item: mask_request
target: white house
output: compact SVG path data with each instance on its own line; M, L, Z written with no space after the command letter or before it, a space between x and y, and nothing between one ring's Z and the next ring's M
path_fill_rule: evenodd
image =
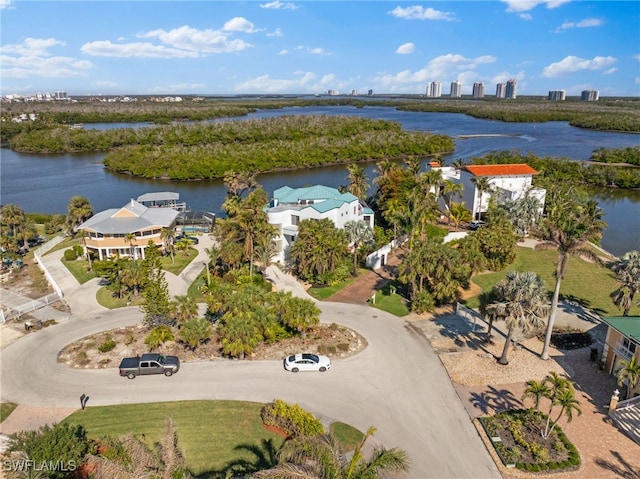
M489 202L492 197L499 204L509 200L514 201L529 195L537 198L540 203L540 213L542 213L546 197L546 190L532 186L532 178L539 173L527 164L496 164L494 165L467 165L459 170L452 167L444 167L440 168L443 178L462 183L464 187L462 199L466 207L472 212L474 219L481 219L488 210ZM480 192L472 180L485 177L490 189Z
M361 200L350 193L341 193L334 188L318 185L310 187L294 189L286 186L275 190L270 204L266 209L269 223L276 227L275 243L277 252L273 259L277 262L284 262L288 255L289 248L298 235L298 226L301 221L307 219L321 219L328 218L341 230L348 221L363 221L372 229L374 225L374 212Z

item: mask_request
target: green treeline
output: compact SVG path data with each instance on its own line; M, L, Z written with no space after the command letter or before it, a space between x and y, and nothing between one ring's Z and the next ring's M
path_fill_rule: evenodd
M526 163L538 171L540 175L535 181L539 182L568 183L593 186L628 188L640 188L640 168L629 166L617 166L582 162L559 158L540 157L530 154L525 156L516 151L503 151L491 153L481 158L472 159L472 164L493 164Z
M221 178L229 171L242 171L263 172L285 169L313 167L358 161L403 158L414 156L425 156L453 151L455 144L450 137L443 135L433 135L422 132L405 132L397 122L350 117L328 116L287 116L257 120L227 122L196 126L192 132L191 127L173 128L162 142L147 142L123 147L109 152L104 160L105 166L113 170L147 178L163 178L183 180Z
M640 166L640 146L634 146L636 147L631 147L612 149L600 148L594 151L591 158L593 161L603 163L612 163L633 165Z

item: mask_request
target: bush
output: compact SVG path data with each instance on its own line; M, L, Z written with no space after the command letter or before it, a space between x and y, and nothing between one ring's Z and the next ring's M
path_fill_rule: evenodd
M427 291L423 291L416 294L411 304L411 310L415 313L420 314L422 313L434 311L435 307L435 301L432 295Z
M174 336L171 330L168 326L158 326L153 329L145 339L145 344L152 350L157 348L165 342L174 340Z
M277 399L272 402L264 405L261 411L261 417L264 424L279 428L293 438L305 436L314 436L324 434L325 432L324 428L318 419L298 405L291 405L281 400Z
M78 256L75 251L75 250L70 248L70 249L65 250L64 255L64 259L67 261L74 261L76 260Z
M101 353L105 353L110 351L114 349L117 343L112 339L108 339L102 343L98 348L98 349Z

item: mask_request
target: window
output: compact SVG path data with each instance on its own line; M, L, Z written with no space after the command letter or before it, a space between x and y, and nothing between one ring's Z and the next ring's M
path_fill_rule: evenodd
M299 225L300 219L301 218L297 215L291 215L291 224L295 226Z
M371 217L369 216L371 215L365 215L363 218L363 220L367 225L370 224Z
M630 353L635 354L636 348L636 343L627 338L623 338L622 342L622 346L630 352Z

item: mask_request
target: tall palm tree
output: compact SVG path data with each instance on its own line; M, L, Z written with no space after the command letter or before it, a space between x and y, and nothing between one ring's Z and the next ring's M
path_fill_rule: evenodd
M567 418L567 422L572 422L574 411L581 415L581 411L578 400L575 397L573 386L567 381L568 386L558 390L554 395L552 401L552 406L560 406L560 410L556 419L551 422L551 410L547 419L546 426L542 434L542 438L546 439L550 436L558 422L564 414Z
M135 252L134 244L136 241L136 235L133 233L127 233L124 238L128 245L129 243L130 255L131 259L136 259L134 258Z
M631 398L632 391L637 386L640 381L640 363L634 355L630 360L624 360L620 361L619 366L620 366L616 373L619 386L627 385L627 399Z
M22 226L26 221L26 216L23 210L16 205L12 204L6 204L0 210L0 220L3 227L7 227L11 232L11 236L14 238L18 238L18 232L21 230Z
M68 233L74 233L78 225L82 223L92 216L93 212L91 204L86 197L76 195L71 198L68 205L67 222Z
M474 177L470 180L474 185L476 189L477 195L477 210L475 207L473 213L474 219L481 220L483 193L492 191L492 185L487 177Z
M546 286L542 280L536 273L528 272L509 271L505 278L494 287L495 295L498 300L486 306L487 312L503 319L506 323L508 332L502 354L498 362L504 365L508 364L507 354L515 329L519 328L526 332L542 325L544 316L548 311Z
M587 246L590 241L599 239L606 224L602 219L603 212L598 208L594 209L584 208L584 204L574 201L563 200L562 206L551 209L541 226L542 243L538 244L537 248L544 249L556 249L558 253L558 259L554 273L556 282L552 298L550 311L541 358L545 360L549 360L549 347L558 306L561 282L564 277L571 256L583 256L597 263L601 262L596 254Z
M369 458L366 458L362 450L365 443L375 432L375 428L369 428L361 442L356 447L350 460L344 461L337 440L330 434L308 437L302 437L291 440L286 443L278 454L280 464L274 468L257 472L251 477L255 479L373 479L387 477L387 473L407 471L411 465L406 453L398 448L388 449L379 446L375 446Z
M625 254L620 261L616 262L611 268L617 275L617 280L620 284L619 288L614 291L611 296L615 305L623 311L623 316L628 316L630 310L633 304L634 297L636 293L640 293L640 251L632 251Z
M369 187L368 183L368 179L363 168L357 164L353 163L346 167L348 174L347 179L349 182L348 191L360 199L364 199L367 193Z
M373 242L374 237L372 229L363 221L353 221L353 220L346 223L344 227L346 233L350 244L353 249L353 255L354 259L353 268L353 275L357 276L358 258L358 251L360 246Z
M448 222L450 223L451 219L453 198L456 197L461 198L465 186L461 183L456 182L446 179L443 185L442 194L446 197L449 216Z
M174 241L176 236L174 228L168 228L164 227L161 231L160 237L163 243L164 250L170 253L172 262L172 265L174 262Z
M472 215L470 211L465 207L464 202L457 203L453 202L449 204L449 221L453 220L455 230L457 231L460 223L463 222L471 221Z

